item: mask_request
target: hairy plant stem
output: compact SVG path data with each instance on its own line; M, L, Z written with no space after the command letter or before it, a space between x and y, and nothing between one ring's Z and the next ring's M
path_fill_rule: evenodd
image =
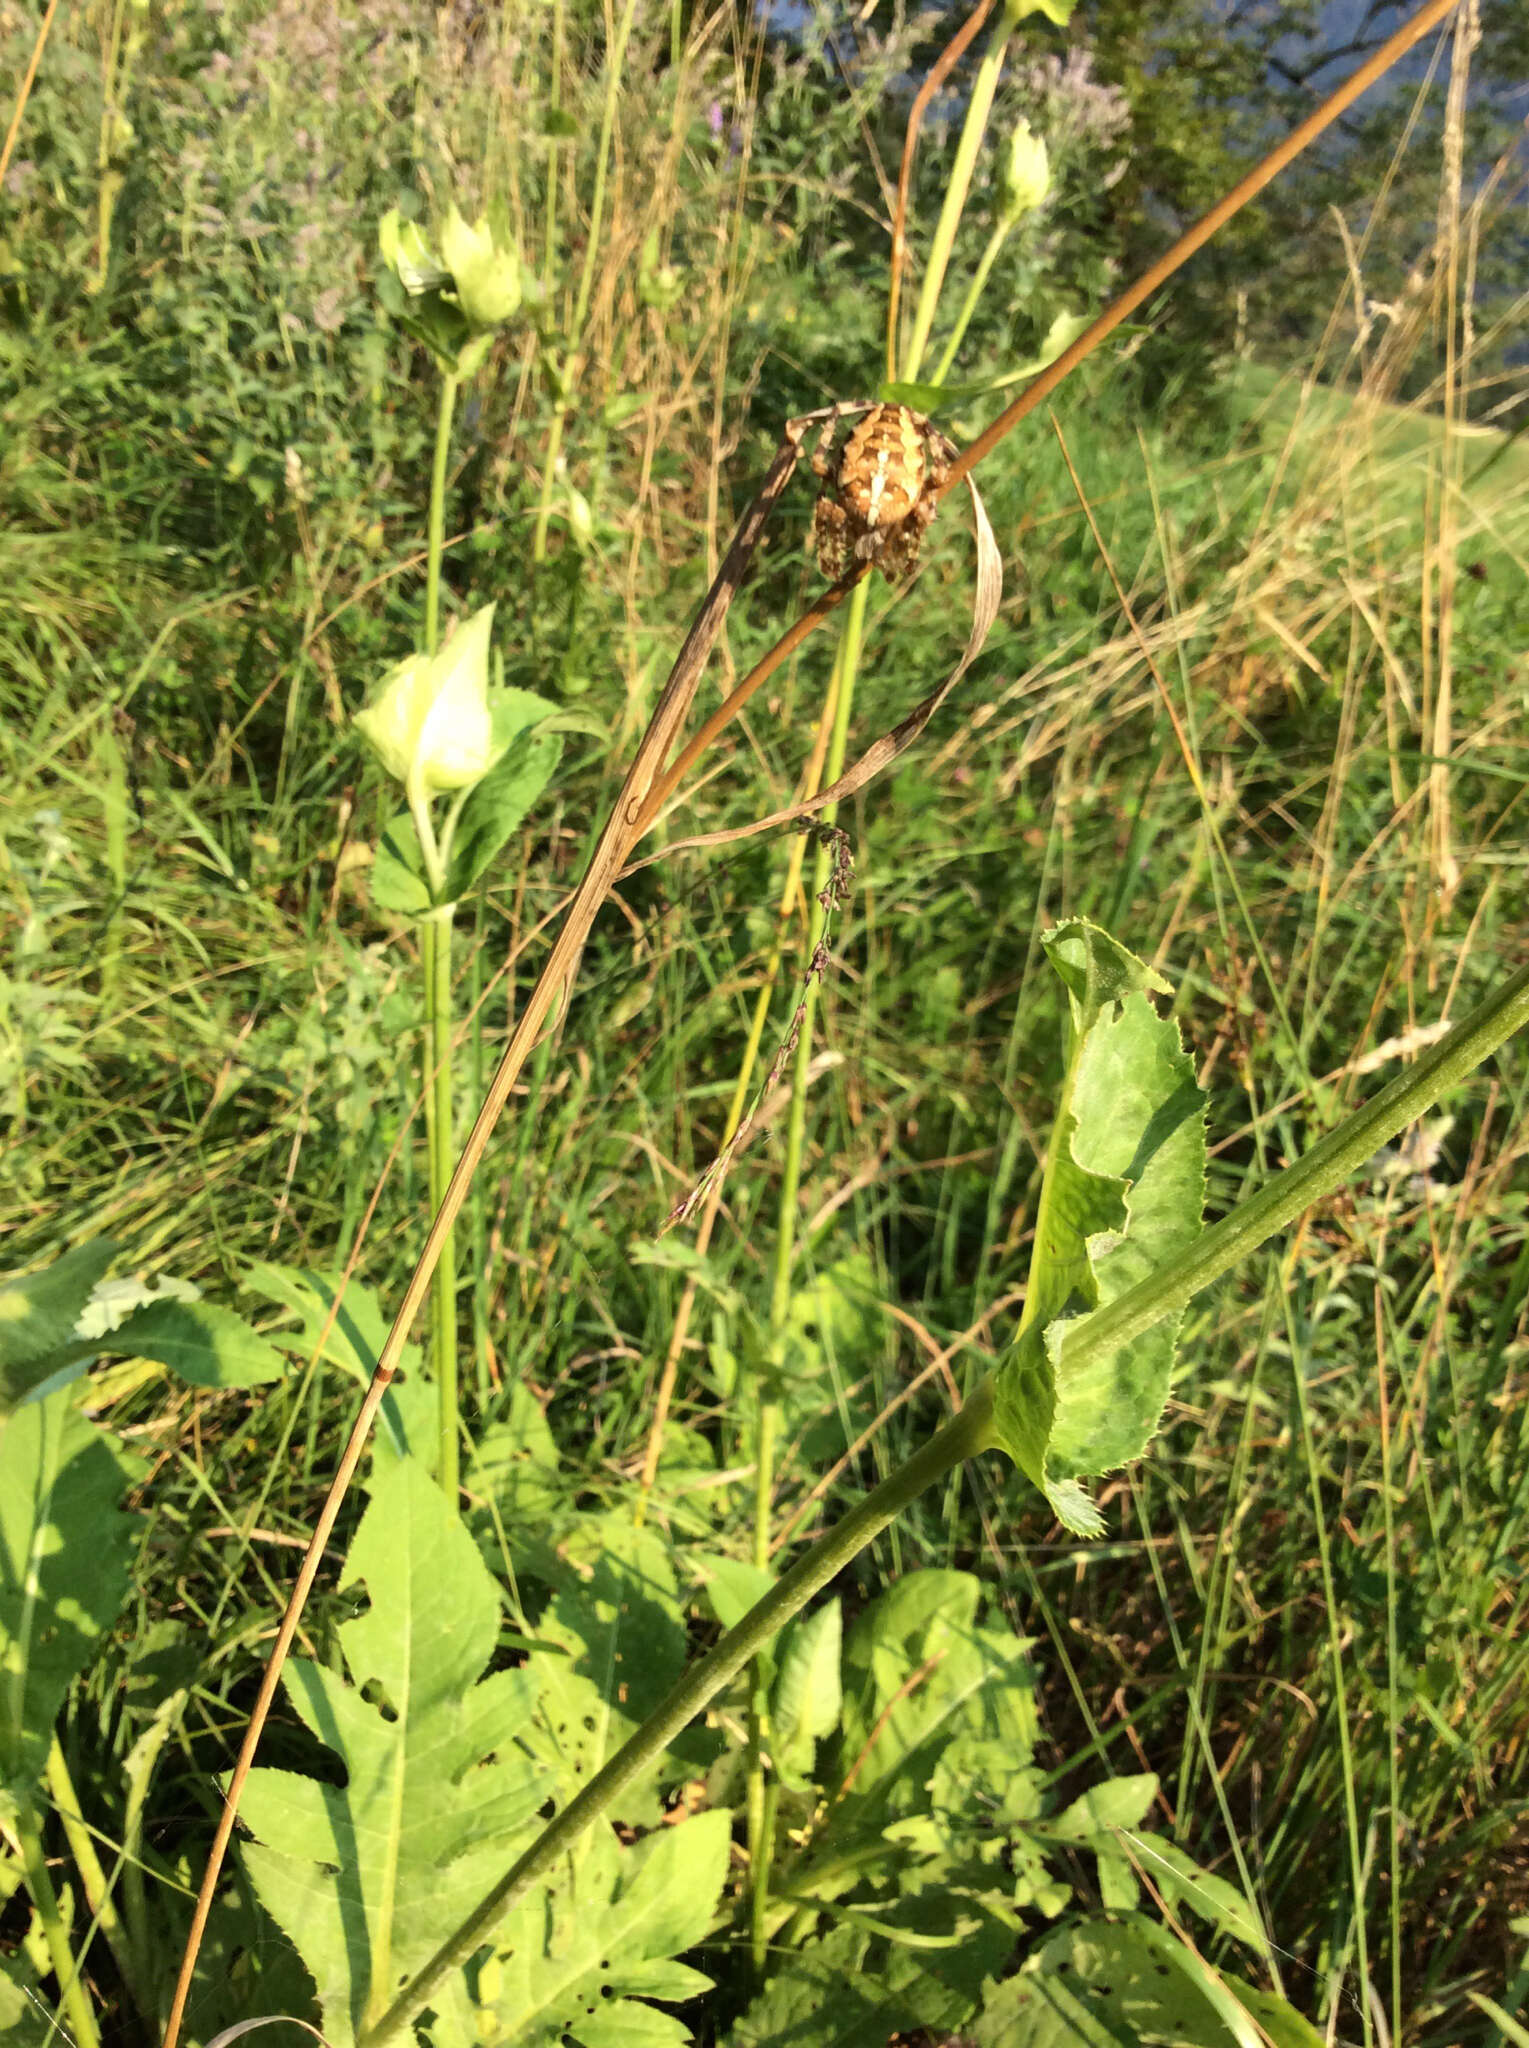
M781 1629L917 1497L958 1465L994 1444L991 1391L984 1383L956 1416L821 1538L797 1562L736 1626L686 1672L651 1716L589 1782L371 2027L359 2036L359 2048L379 2048L425 2007L442 1983L483 1943L494 1926L550 1871L570 1846L632 1783L661 1758L673 1740Z

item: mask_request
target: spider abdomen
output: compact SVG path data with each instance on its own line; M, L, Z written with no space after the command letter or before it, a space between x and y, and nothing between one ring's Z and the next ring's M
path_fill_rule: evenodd
M868 528L886 527L904 520L919 501L925 483L927 422L907 408L884 403L873 408L848 437L841 456L838 483L845 506Z

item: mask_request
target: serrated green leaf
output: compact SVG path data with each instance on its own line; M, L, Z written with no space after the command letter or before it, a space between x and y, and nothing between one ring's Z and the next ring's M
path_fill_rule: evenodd
M117 1251L116 1241L101 1237L71 1249L41 1271L23 1276L10 1276L0 1283L0 1412L17 1401L51 1372L51 1355L70 1342L80 1314Z
M1113 1922L1095 1918L1065 1926L1015 1976L996 1988L971 2031L979 2048L1116 2048L1121 2040L1159 2040L1192 2048L1259 2048L1259 2029L1239 1993L1248 1988L1206 1966L1191 1950L1149 1921L1132 1915ZM1304 2025L1287 2005L1289 2018Z
M977 2048L1115 2048L1124 2040L1160 2040L1182 2048L1254 2048L1258 2037L1253 2022L1198 1959L1147 1921L1131 1919L1078 1921L1057 1931L1043 1949L993 1993L970 2031Z
M98 1340L101 1351L115 1355L148 1358L162 1364L192 1385L214 1388L246 1387L280 1378L288 1368L280 1352L233 1311L203 1301L191 1302L164 1300L133 1312L115 1331Z
M299 1659L289 1664L283 1682L296 1712L345 1767L343 1787L272 1769L255 1770L246 1788L241 1816L256 1839L244 1852L260 1900L297 1947L315 1980L328 2041L345 2048L482 1898L520 1845L550 1788L547 1777L515 1744L532 1711L543 1660L485 1676L499 1637L499 1596L469 1537L417 1463L403 1461L380 1474L347 1559L344 1584L364 1583L371 1605L337 1630L349 1677Z
M1083 919L1070 919L1043 935L1042 942L1048 958L1068 992L1073 1028L1080 1035L1089 1031L1106 1007L1123 1002L1132 994L1172 994L1171 984L1157 971L1141 961L1103 929Z
M0 1421L0 1787L14 1797L26 1796L41 1778L56 1720L71 1681L84 1669L120 1612L129 1588L129 1569L139 1530L138 1518L122 1512L118 1503L142 1466L75 1409L68 1388L21 1407Z
M779 1960L763 1993L749 2006L728 2037L728 2048L884 2048L890 2038L923 2030L939 2036L961 2026L972 2010L972 1995L939 1975L933 1966L940 1951L924 1952L877 1937L849 1919Z
M590 2048L661 2043L683 2048L689 2033L679 2022L634 2001L643 1996L690 1996L710 1982L689 1969L680 1977L670 1959L695 1946L711 1929L726 1871L732 1825L726 1812L709 1812L651 1834L631 1848L623 1848L609 1829L601 1825L564 1864L552 1890L528 1899L495 1931L494 1952L499 1972L490 2009L500 2025L498 2035L520 2048L549 2048L570 2037Z
M1070 1529L1096 1535L1103 1524L1078 1479L1114 1469L1140 1453L1155 1431L1166 1402L1179 1317L1170 1317L1076 1373L1067 1370L1067 1338L1094 1309L1106 1305L1178 1256L1199 1235L1204 1191L1204 1103L1174 1021L1158 1017L1146 995L1158 978L1099 929L1076 920L1046 936L1047 950L1068 990L1073 1022L1062 1104L1047 1161L1024 1315L1019 1335L995 1377L995 1419L1004 1445Z

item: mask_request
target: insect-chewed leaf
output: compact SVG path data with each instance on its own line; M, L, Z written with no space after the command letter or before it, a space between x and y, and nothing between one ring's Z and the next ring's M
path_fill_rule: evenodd
M1073 1028L1062 1101L1043 1184L1024 1318L1014 1345L995 1376L996 1421L1001 1441L1071 1530L1096 1535L1102 1524L1078 1479L1116 1468L1140 1453L1155 1432L1165 1404L1179 1320L1177 1314L1078 1369L1068 1369L1068 1341L1082 1320L1170 1262L1200 1233L1204 1190L1204 1101L1173 1020L1158 1017L1146 993L1165 984L1099 928L1075 919L1048 934L1043 944L1068 990Z
M499 1636L499 1595L470 1538L416 1462L404 1459L381 1474L346 1561L346 1584L364 1583L371 1604L338 1632L349 1676L298 1659L288 1665L284 1683L299 1716L345 1767L343 1787L272 1768L253 1771L242 1801L242 1818L257 1839L244 1854L261 1901L293 1941L315 1980L329 2043L345 2048L482 1899L510 1860L549 1790L547 1774L516 1745L534 1706L541 1661L484 1676Z
M585 2048L685 2048L692 2036L681 2020L645 2002L649 1998L683 2002L711 1988L708 1977L675 1959L709 1933L726 1873L731 1817L714 1810L661 1830L624 1849L610 1830L599 1828L573 1857L563 1858L555 1885L511 1913L495 1935L493 1959L479 1972L477 2041L502 2042L517 2048L552 2048L571 2039Z
M1121 2040L1160 2039L1203 2044L1203 2048L1253 2048L1265 2040L1281 2048L1316 2048L1319 2034L1281 1998L1258 1991L1227 1973L1209 1968L1188 1945L1134 1913L1116 1920L1094 1919L1073 1922L1059 1929L1017 1974L996 1986L970 2032L978 2048L1010 2048L1023 2041L1027 2048L1111 2048Z
M656 1707L685 1663L685 1629L670 1550L653 1529L635 1530L628 1516L583 1517L559 1549L563 1578L536 1628L537 1641L552 1654L532 1660L542 1673L538 1712L524 1739L549 1766L558 1800L569 1798ZM660 1816L652 1781L644 1780L624 1794L612 1811L617 1820L644 1826Z

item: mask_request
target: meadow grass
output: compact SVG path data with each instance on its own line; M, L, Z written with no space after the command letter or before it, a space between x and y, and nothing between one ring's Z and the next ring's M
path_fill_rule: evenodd
M1204 425L1142 408L1128 361L1094 363L984 476L1011 583L989 651L915 754L851 807L857 888L818 1007L790 1309L803 1373L786 1404L773 1503L800 1536L914 1448L1012 1330L1059 1063L1059 1003L1040 972L1039 934L1061 914L1095 917L1166 972L1211 1104L1213 1214L1293 1156L1522 954L1528 507L1523 449L1346 381L1241 364ZM1162 1827L1209 1864L1239 1864L1267 1909L1286 1995L1349 2039L1361 1916L1376 2007L1418 2044L1498 2039L1463 2001L1471 1987L1515 2006L1529 1970L1523 1555L1529 1535L1523 1055L1514 1046L1423 1135L1190 1313L1169 1427L1149 1458L1105 1487L1106 1541L1062 1541L1036 1497L988 1470L895 1526L862 1583L924 1563L974 1563L1040 1650L1057 1770L1159 1771ZM387 604L337 662L322 629L337 603L366 611L361 565L331 589L310 549L273 606L225 569L198 600L142 540L120 471L77 486L51 468L31 534L3 542L27 597L0 659L11 941L4 986L7 1264L24 1267L91 1233L215 1290L252 1258L338 1269L386 1167L358 1277L396 1296L425 1219L402 965L411 940L368 908L365 848L382 800L333 714ZM518 1380L543 1403L579 1499L619 1502L639 1470L686 1264L655 1229L713 1155L772 947L786 939L765 1047L790 1020L809 901L775 913L788 848L778 841L648 869L602 915L571 1016L526 1075L478 1196L477 1405L490 1423ZM645 401L620 447L579 443L606 530L590 560L552 544L507 664L630 731L721 542L746 375L732 352L763 241L746 208L747 151L710 245L689 220L698 321L684 347L594 283L690 206L674 135L636 96L619 137L657 151L651 183L626 153L609 188L604 268L568 273L586 418L622 389ZM243 1398L197 1394L127 1369L101 1384L99 1405L151 1460L149 1570L116 1669L82 1690L70 1740L123 1747L161 1652L191 1695L155 1854L183 1880L287 1575L349 1409L314 1373ZM747 1546L753 1444L735 1386L769 1298L780 1141L769 1119L729 1177L680 1371L657 1504L675 1538ZM589 746L489 893L468 965L489 1058L615 787L623 754ZM952 504L911 593L873 593L856 715L880 731L951 661L969 554ZM670 830L718 830L788 801L833 650L808 646ZM804 494L734 614L721 670L744 667L809 583ZM557 248L584 185L526 198L525 241ZM548 500L540 479L492 544L521 556ZM123 435L146 489L168 450ZM866 1430L870 1439L826 1492L821 1473Z

